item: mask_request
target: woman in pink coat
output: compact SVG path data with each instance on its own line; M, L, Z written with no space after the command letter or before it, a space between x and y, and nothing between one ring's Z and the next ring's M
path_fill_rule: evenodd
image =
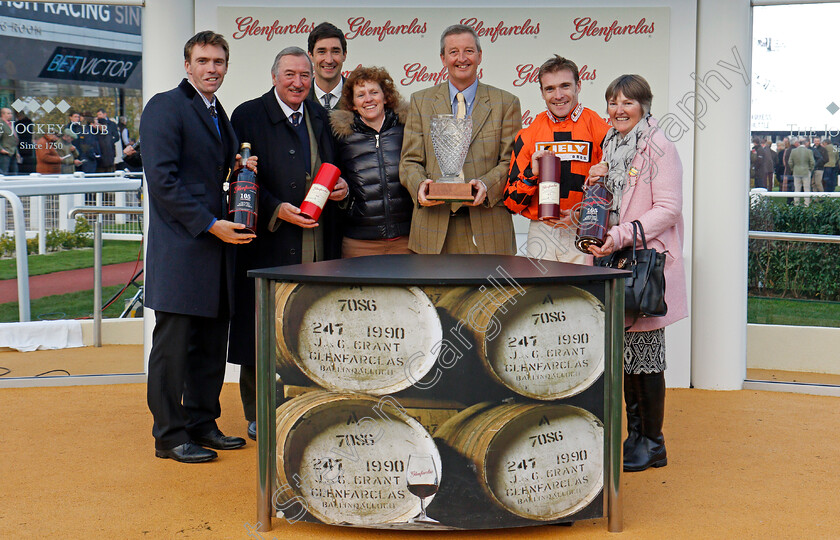
M665 272L667 314L662 317L638 318L628 317L624 324L629 327L624 340L624 391L628 424L628 438L624 442L624 470L632 472L667 465L667 457L662 430L664 415L665 381L665 350L664 327L687 316L686 287L682 256L683 234L682 201L682 166L676 149L657 126L657 122L650 116L652 93L646 80L639 75L623 75L611 83L606 91L607 107L612 128L603 141L604 162L591 168L588 183L593 183L602 177L613 194L613 219L604 246L590 248L591 254L601 257L633 244L633 220L641 221L648 246L666 254Z

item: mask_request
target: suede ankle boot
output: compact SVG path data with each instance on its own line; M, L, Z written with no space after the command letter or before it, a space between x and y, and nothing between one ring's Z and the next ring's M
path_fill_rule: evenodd
M667 455L662 430L664 418L665 383L664 372L659 373L632 375L637 380L639 396L639 413L641 420L641 430L637 443L630 453L624 453L624 472L636 472L645 470L651 467L662 467L667 465Z

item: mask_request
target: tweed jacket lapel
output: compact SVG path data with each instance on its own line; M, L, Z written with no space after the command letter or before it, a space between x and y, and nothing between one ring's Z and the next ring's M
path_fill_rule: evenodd
M448 83L443 83L439 85L432 107L432 115L441 114L452 114L452 106L449 99L449 87Z
M490 116L491 111L491 107L489 95L486 85L479 83L476 92L476 96L471 115L472 119L472 126L471 143L474 141L484 124Z

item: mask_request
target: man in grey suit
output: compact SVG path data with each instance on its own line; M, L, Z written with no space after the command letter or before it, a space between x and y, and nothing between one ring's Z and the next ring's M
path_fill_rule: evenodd
M418 253L515 254L515 245L511 215L501 203L506 182L515 136L521 127L520 101L508 92L479 82L479 69L482 59L480 42L474 30L467 25L452 25L442 32L440 47L441 60L449 75L449 81L413 94L404 136L400 169L401 181L416 202L409 239L409 248ZM428 185L441 176L429 133L431 118L439 113L470 116L472 120L472 133L470 145L463 167L463 177L473 186L474 200L459 206L427 199Z
M794 191L801 192L811 192L811 174L815 167L815 161L813 153L806 145L808 141L807 137L801 137L798 141L794 141L794 148L791 152L789 159L789 163L794 177ZM804 201L805 206L810 205L810 198L805 196ZM795 198L795 205L800 204L800 198Z
M237 139L226 114L215 95L227 72L229 48L223 36L207 30L194 35L184 46L186 77L175 89L154 95L144 110L140 127L148 192L150 217L146 263L146 305L157 312L149 361L147 398L154 420L155 456L193 464L217 458L216 451L242 447L245 439L225 436L215 424L220 414L219 397L223 382L229 320L233 304L233 244L249 243L255 236L238 231L245 226L226 220L226 179L236 157ZM255 168L253 159L248 168Z

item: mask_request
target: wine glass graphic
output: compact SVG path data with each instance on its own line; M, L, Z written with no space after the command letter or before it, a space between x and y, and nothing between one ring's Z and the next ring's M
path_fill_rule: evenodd
M438 490L439 480L434 460L430 454L410 454L408 460L406 472L406 482L408 491L419 498L421 503L421 511L418 517L410 521L427 521L431 522L435 521L426 516L425 503L425 498L435 494Z

